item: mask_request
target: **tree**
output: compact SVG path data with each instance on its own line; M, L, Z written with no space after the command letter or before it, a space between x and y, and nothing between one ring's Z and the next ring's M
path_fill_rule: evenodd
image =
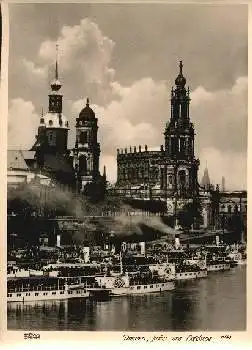
M104 200L105 196L106 188L106 183L103 177L100 177L94 182L86 184L85 188L84 189L84 195L88 197L91 202L96 203Z
M193 200L195 201L185 204L183 208L178 214L178 221L183 230L189 230L194 223L200 223L202 219L202 207L200 201L197 199Z

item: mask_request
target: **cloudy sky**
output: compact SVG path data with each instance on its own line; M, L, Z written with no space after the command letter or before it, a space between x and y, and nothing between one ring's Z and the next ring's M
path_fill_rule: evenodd
M9 104L8 147L16 149L26 149L32 146L38 125L42 106L48 109L48 99L49 83L52 78L56 43L60 46L59 53L60 79L63 83L64 105L64 113L70 121L69 147L73 146L75 135L74 123L88 96L99 120L99 138L102 150L101 167L106 163L109 180L116 180L116 149L137 145L147 145L152 148L157 147L164 143L163 136L164 127L170 116L170 91L178 72L178 63L182 58L184 65L184 73L191 90L191 118L195 125L196 133L196 153L201 162L199 175L200 179L207 163L212 183L220 183L221 177L225 175L227 187L231 189L246 188L247 108L247 5L239 5L122 4L11 4L9 9L10 21L9 88Z

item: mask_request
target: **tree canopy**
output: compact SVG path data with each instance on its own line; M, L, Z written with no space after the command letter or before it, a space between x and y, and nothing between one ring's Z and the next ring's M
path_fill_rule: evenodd
M194 223L200 223L202 219L202 208L201 204L199 200L194 200L193 202L187 203L185 204L183 208L178 214L178 219L179 223L182 228L182 229L189 230Z

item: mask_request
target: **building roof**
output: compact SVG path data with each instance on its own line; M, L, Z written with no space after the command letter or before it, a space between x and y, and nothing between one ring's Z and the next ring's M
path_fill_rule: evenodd
M44 166L45 170L53 172L73 173L73 169L65 157L57 155L45 154L44 157Z
M25 150L23 150L21 151L25 160L34 160L35 156L35 151Z
M24 156L23 151L19 150L8 150L7 155L7 168L10 169L27 170L28 172L29 168L26 163Z
M241 190L239 191L225 191L220 193L222 199L223 198L246 198L247 196L247 191L245 190Z

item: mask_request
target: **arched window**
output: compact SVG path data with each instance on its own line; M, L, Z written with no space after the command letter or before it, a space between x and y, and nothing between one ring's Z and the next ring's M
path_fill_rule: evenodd
M177 155L178 153L178 139L176 137L172 137L174 138L171 138L171 151L173 155Z
M228 213L230 214L232 211L232 206L230 205L228 205Z
M83 144L87 143L87 132L81 132L80 135L80 143Z
M182 136L180 139L180 152L183 156L185 152L185 140Z
M168 175L168 188L172 188L173 184L173 175L169 174L171 175Z
M51 120L49 120L49 126L52 126L53 125L53 121Z
M186 171L184 170L179 170L178 174L179 182L180 187L185 187L186 183Z
M79 159L79 169L81 173L85 174L87 171L87 157L85 155L81 155Z
M51 146L56 146L56 135L51 129L49 132L48 130L47 136L48 140L48 144Z

